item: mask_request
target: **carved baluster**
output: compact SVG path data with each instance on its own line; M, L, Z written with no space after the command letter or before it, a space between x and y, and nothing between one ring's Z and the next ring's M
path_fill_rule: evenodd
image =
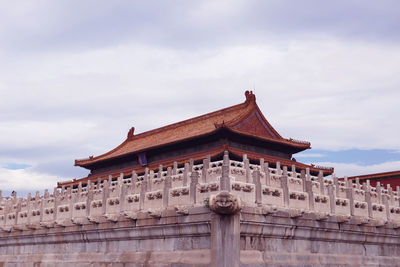
M43 205L44 203L43 199L40 201L40 195L39 191L36 191L35 196L36 207L39 208L40 212L40 222L42 222L43 218ZM38 203L40 202L40 204Z
M395 205L400 206L400 186L396 186L396 189L398 200L397 204L396 202Z
M287 175L284 175L280 176L282 190L283 190L284 205L287 207L289 207L289 192L288 177ZM278 166L278 163L277 164Z
M123 183L124 174L122 173L120 173L120 175L117 180L118 182L118 187L121 187Z
M336 213L335 210L335 204L336 200L334 189L332 184L329 184L327 188L328 189L328 193L330 200L330 210L331 214L335 214Z
M132 172L132 176L131 180L132 178L132 182L134 185L137 181L138 183L138 177L136 171L133 170Z
M208 175L208 171L210 162L208 157L204 159L203 160L202 177L202 181L203 183L207 183L209 179Z
M164 166L160 164L159 167L157 175L157 178L160 178L158 179L162 178L163 167Z
M320 194L324 195L325 194L324 181L323 172L321 171L319 171L318 175L318 179L320 187Z
M278 176L281 176L282 175L282 171L280 166L281 166L279 161L277 162L276 163L276 172Z
M269 168L269 164L267 161L265 164L264 170L265 168L265 179L266 179L265 181L267 186L270 186L271 182L271 174Z
M262 194L261 190L262 190L261 186L260 175L260 171L256 170L254 171L253 172L253 182L255 185L255 193L256 195L255 200L256 204L261 205L262 201Z
M305 190L308 195L309 199L309 209L312 211L314 211L314 193L312 189L313 185L313 182L310 180L306 180L305 185Z
M143 181L146 181L147 185L147 191L152 191L152 182L149 177L149 170L146 166L145 171L145 172L144 176Z
M300 178L302 181L303 191L306 191L305 185L306 181L306 173L304 169L302 171L301 169Z
M265 172L265 165L264 158L260 158L259 162L260 164L260 170L261 172Z
M125 212L125 199L127 188L128 185L126 184L121 183L120 192L120 201L119 199L120 205L120 214L124 214Z
M387 184L387 188L389 197L389 203L392 207L394 203L394 198L392 186L391 188L390 184Z
M86 215L87 217L90 216L91 203L93 199L93 185L91 181L89 180L88 179L87 187L87 191L86 208Z
M154 179L155 177L154 172L155 171L151 170L149 172L149 183L151 188L154 188Z
M246 179L246 183L250 183L250 179L251 175L249 165L249 161L247 157L247 154L243 154L243 162L245 170Z
M360 189L360 180L357 176L356 181L356 188L359 189Z
M346 188L346 198L350 199L349 200L350 209L350 213L353 217L354 215L354 191L352 187L352 183L348 178L347 176L344 177Z
M190 168L190 172L194 171L193 170L194 163L194 159L192 158L190 158L189 161Z
M12 195L12 203L15 204L16 204L17 200L17 192L15 191L13 191L11 197Z
M382 204L382 192L381 183L379 182L377 182L376 187L377 192L378 196L378 203L381 204Z
M335 188L335 196L338 197L339 197L340 188L338 179L334 173L332 175Z
M145 195L147 191L147 182L148 184L147 180L144 179L141 183L141 187L140 194L139 204L140 210L144 209L145 203Z
M106 213L106 208L107 200L109 197L109 190L110 192L109 185L110 187L109 181L105 180L103 181L102 196L102 215L105 215Z
M73 209L76 199L76 194L72 194L72 187L69 187L67 191L68 194L66 200L67 198L68 203L66 204L69 204L69 219L72 220L72 213Z
M168 207L169 203L169 190L171 187L171 178L173 171L169 166L167 170L167 175L165 181L164 180L163 197L162 195L163 203L163 207L166 208Z
M32 211L31 206L32 206L31 203L32 200L31 193L28 193L27 198L27 209L26 207L27 213L27 220L26 224L29 225L31 222L31 209Z
M191 174L190 191L189 190L190 198L190 203L194 205L196 204L196 194L197 186L200 174L196 171L193 171Z
M382 198L382 202L385 207L386 213L386 218L389 222L391 215L390 217L389 202L390 200L388 199L388 195L383 195Z
M173 163L172 175L176 175L177 173L178 165L176 161L174 162Z
M229 152L227 151L224 152L223 160L222 171L222 175L220 181L220 190L231 191L230 179L229 174L230 170Z
M293 165L291 167L292 176L293 178L297 178L296 167L293 163Z
M312 180L311 179L310 168L306 168L306 181Z
M190 167L189 163L185 163L184 167L183 178L183 186L187 186L188 182L188 176Z
M363 185L362 189L364 190L365 194L365 202L367 202L368 213L368 217L371 218L372 218L372 202L371 197L370 182L368 179L366 183L363 183Z

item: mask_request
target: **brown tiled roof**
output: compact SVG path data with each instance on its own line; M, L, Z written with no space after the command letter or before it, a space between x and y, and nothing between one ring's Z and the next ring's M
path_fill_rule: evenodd
M348 177L349 180L355 180L356 178L360 178L361 180L374 179L383 179L388 178L399 177L400 179L400 170L396 170L398 171L394 171L377 173L363 175L355 176ZM343 179L345 178L341 178L339 179Z
M243 103L200 116L176 123L149 131L137 135L133 135L133 130L130 131L126 140L120 145L114 149L102 155L95 157L90 157L86 159L75 160L75 165L80 166L85 166L108 159L115 158L132 153L144 151L153 148L190 139L212 133L220 127L225 127L237 132L262 139L266 141L274 142L284 144L304 150L311 147L309 142L301 142L290 139L284 139L279 134L268 122L264 117L258 107L255 101L255 95L251 92L246 91L246 101ZM264 126L262 130L249 130L245 126L239 125L242 121L249 118L256 110L261 121Z

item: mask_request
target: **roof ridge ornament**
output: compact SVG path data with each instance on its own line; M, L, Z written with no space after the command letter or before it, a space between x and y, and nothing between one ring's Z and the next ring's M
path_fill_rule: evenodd
M129 131L128 130L127 138L128 140L132 140L134 136L135 127L131 127Z
M254 93L253 92L253 91L246 90L245 93L246 101L245 101L246 103L255 102L256 98Z

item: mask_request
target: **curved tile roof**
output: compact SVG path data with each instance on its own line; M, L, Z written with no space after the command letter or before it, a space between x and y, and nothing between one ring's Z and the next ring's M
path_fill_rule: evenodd
M132 153L144 151L149 149L209 134L215 131L220 127L226 127L238 133L263 139L266 141L280 143L299 148L303 150L311 147L309 142L300 142L289 139L282 138L279 134L269 123L262 114L257 105L255 100L255 96L252 92L246 91L246 102L226 108L176 123L135 135L133 133L134 127L129 131L127 139L120 145L114 149L102 155L79 160L75 160L75 165L83 167L94 163L109 159L115 158ZM240 123L251 116L254 112L258 112L261 122L265 129L264 132L260 131L255 131L241 127Z

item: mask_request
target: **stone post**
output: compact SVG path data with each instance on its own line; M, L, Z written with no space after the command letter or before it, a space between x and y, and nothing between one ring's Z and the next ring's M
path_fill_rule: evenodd
M335 214L335 207L336 205L335 203L336 199L335 201L335 196L334 189L332 184L329 184L327 188L329 197L330 199L330 212L331 214Z
M335 193L336 197L339 197L340 188L339 187L339 183L338 179L334 173L332 174L333 180L333 181L335 188Z
M382 190L380 182L377 182L376 187L376 189L378 197L378 203L381 204L382 204Z
M269 162L265 163L265 168L264 166L265 172L265 180L266 178L265 182L267 186L270 186L271 182L271 177L269 169L269 163L267 163Z
M350 182L346 176L343 178L345 179L346 191L346 198L350 199L349 200L350 209L350 213L353 217L354 215L354 191L352 187L351 180Z
M211 221L211 267L240 267L240 214L228 215L212 214Z
M125 208L125 198L127 189L127 185L121 182L120 191L120 214L124 214Z
M140 210L144 209L145 205L145 200L146 202L145 198L147 190L147 183L148 183L146 179L145 178L142 182L141 180L140 196L139 201L139 208Z
M261 172L265 172L265 165L264 158L260 158L259 162L260 164L260 170Z
M256 170L254 171L253 172L253 182L255 185L255 202L257 205L261 205L262 201L262 193L260 177L260 171Z
M367 183L363 185L363 188L362 188L365 192L365 202L367 202L368 213L368 217L371 218L372 218L372 204L371 195L370 186L370 182L371 181L367 180Z
M288 176L286 175L282 175L280 178L281 182L281 186L283 191L284 205L287 207L289 207L289 193ZM303 186L305 186L304 183ZM277 164L278 166L278 163Z
M39 206L40 214L40 222L44 221L43 220L43 211L44 201L43 199L40 203L40 208ZM56 218L57 212L57 197L54 202L54 219ZM36 191L35 198L35 202L38 203L39 203L39 200L40 196L39 191Z
M250 172L249 161L247 157L247 154L243 154L243 162L245 170L246 179L246 183L250 183L251 172L250 174Z
M236 196L226 191L222 191L215 195L210 197L210 210L212 211L211 218L211 267L240 267L240 213L239 215L240 207L240 199ZM225 203L231 203L228 205Z
M196 203L196 196L197 186L199 178L199 173L197 171L193 171L191 174L191 179L189 192L190 202L193 205L197 204Z
M312 188L313 184L311 180L307 180L305 185L306 191L307 195L308 193L309 201L309 207L310 211L313 211L314 209L314 194Z
M174 162L173 163L172 175L176 175L177 173L178 165L176 161Z
M300 178L302 181L303 191L306 191L305 185L306 181L306 173L304 169L302 171L301 169Z
M104 180L103 182L102 199L102 215L106 214L106 208L107 200L109 196L109 182L108 180Z
M203 160L202 177L202 183L207 183L209 179L208 178L208 173L209 165L210 163L208 158L206 158L204 159Z
M320 194L324 195L325 194L324 181L323 172L321 171L319 171L318 178L319 183L320 187Z
M190 166L189 163L185 163L184 167L183 178L183 186L187 186L188 182L188 178L189 170Z
M292 176L293 178L297 178L296 169L296 167L293 163L291 167Z
M400 206L400 186L396 186L397 197L398 196L399 197L398 202L394 204L394 205L398 206L396 205Z
M229 156L228 151L225 151L224 153L223 160L222 171L222 175L220 181L220 190L231 191L230 181L229 172L230 172L229 167L230 169L229 162Z
M146 181L147 183L147 191L152 191L152 180L151 182L149 174L149 170L146 166L145 171L145 172L144 176L143 181Z
M169 197L169 190L171 187L171 178L173 171L170 166L167 170L167 175L164 182L163 194L162 198L163 202L163 207L166 208L168 207Z
M276 163L276 167L277 173L276 171L277 175L282 175L282 171L280 166L281 166L279 161L277 162Z
M192 172L194 164L194 159L192 158L189 159L190 172Z
M94 185L93 184L89 179L87 185L86 191L87 190L86 207L86 216L90 216L91 203L93 199L93 189Z
M383 205L385 206L386 214L386 218L389 222L390 218L389 202L389 200L387 195L383 195L382 198Z

